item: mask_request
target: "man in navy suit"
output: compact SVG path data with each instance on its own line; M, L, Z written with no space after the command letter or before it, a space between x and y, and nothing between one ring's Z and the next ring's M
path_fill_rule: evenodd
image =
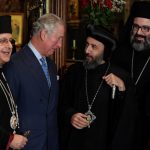
M62 40L64 35L65 29L64 22L57 16L53 14L46 14L42 16L34 23L32 28L31 39L28 44L23 47L19 52L13 55L10 62L6 67L6 71L5 73L11 88L14 96L17 101L20 123L20 132L24 132L30 130L30 133L27 145L23 148L26 150L58 150L58 137L57 114L58 85L56 75L56 67L54 63L48 56L53 54L55 50L62 46ZM47 75L45 75L43 68L42 70L42 65L41 58L43 58L45 62L48 69ZM48 80L46 77L48 74Z

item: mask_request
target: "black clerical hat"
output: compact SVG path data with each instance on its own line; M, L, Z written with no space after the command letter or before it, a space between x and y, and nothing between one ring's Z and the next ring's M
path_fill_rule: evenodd
M6 15L4 16L0 16L0 34L5 33L12 33L11 20L11 16Z
M132 8L131 13L133 13L133 17L140 17L150 19L150 1L136 1L135 3L134 1Z
M113 51L114 49L115 51L116 45L116 40L110 31L101 26L89 25L87 27L86 33L87 37L91 37L101 42L107 47Z

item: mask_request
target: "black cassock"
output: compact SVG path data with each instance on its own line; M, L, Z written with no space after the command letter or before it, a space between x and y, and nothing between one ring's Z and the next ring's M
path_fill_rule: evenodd
M149 150L150 148L150 60L147 64L145 68L142 72L142 70L147 61L150 56L150 49L138 52L136 50L134 53L133 69L131 72L132 56L133 52L133 48L132 48L126 44L116 50L113 55L112 59L113 63L115 63L119 65L126 70L131 73L133 70L133 82L135 83L139 77L139 79L139 80L135 86L136 91L135 92L134 98L137 102L138 108L138 117L136 125L135 142L134 150ZM149 145L148 148L147 147L146 149L147 145Z
M7 101L6 97L2 89L1 90L1 85L0 88L0 150L6 150L6 148L10 135L10 133L11 135L13 131L12 130L10 127L10 122L11 114ZM6 83L1 73L2 73L2 69L0 69L0 80L2 81L6 88L7 88ZM9 95L7 95L8 97L9 99Z
M70 123L71 116L78 112L84 113L88 111L88 107L85 89L85 70L82 63L77 63L69 68L62 81L61 97L60 104L60 136L61 146L62 150L123 150L127 150L127 148L131 147L132 136L134 123L133 119L135 114L135 110L133 107L133 101L129 98L126 97L126 93L117 91L115 99L111 99L112 88L103 81L102 85L96 97L91 110L95 114L96 118L89 128L79 129L74 128ZM88 95L90 103L91 103L96 92L98 88L102 81L102 77L105 73L108 67L108 62L93 69L87 71L87 87ZM113 73L121 77L124 81L127 87L127 93L132 90L128 89L130 81L127 74L121 69L114 66L110 65L107 75L109 73ZM127 129L130 128L131 132ZM131 111L133 113L130 115Z

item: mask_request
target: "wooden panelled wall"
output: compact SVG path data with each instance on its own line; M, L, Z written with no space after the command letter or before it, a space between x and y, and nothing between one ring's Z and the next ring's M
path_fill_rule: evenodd
M66 22L65 19L66 21L66 5L65 5L67 0L50 0L49 3L49 11L59 16L60 17ZM57 50L54 55L53 58L57 66L58 71L59 70L63 70L61 69L63 68L65 64L66 50L65 52L66 46L66 39L65 37L67 36L65 36L63 42L62 48Z

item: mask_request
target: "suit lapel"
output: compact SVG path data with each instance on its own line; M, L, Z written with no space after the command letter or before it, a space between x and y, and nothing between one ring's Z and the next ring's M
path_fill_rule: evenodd
M22 50L24 54L23 56L24 58L24 62L30 69L30 71L33 75L33 79L35 78L37 81L37 86L39 86L39 84L42 91L46 89L47 89L47 93L49 90L49 89L47 81L44 74L41 66L39 62L31 50L28 46L25 46L23 50Z

